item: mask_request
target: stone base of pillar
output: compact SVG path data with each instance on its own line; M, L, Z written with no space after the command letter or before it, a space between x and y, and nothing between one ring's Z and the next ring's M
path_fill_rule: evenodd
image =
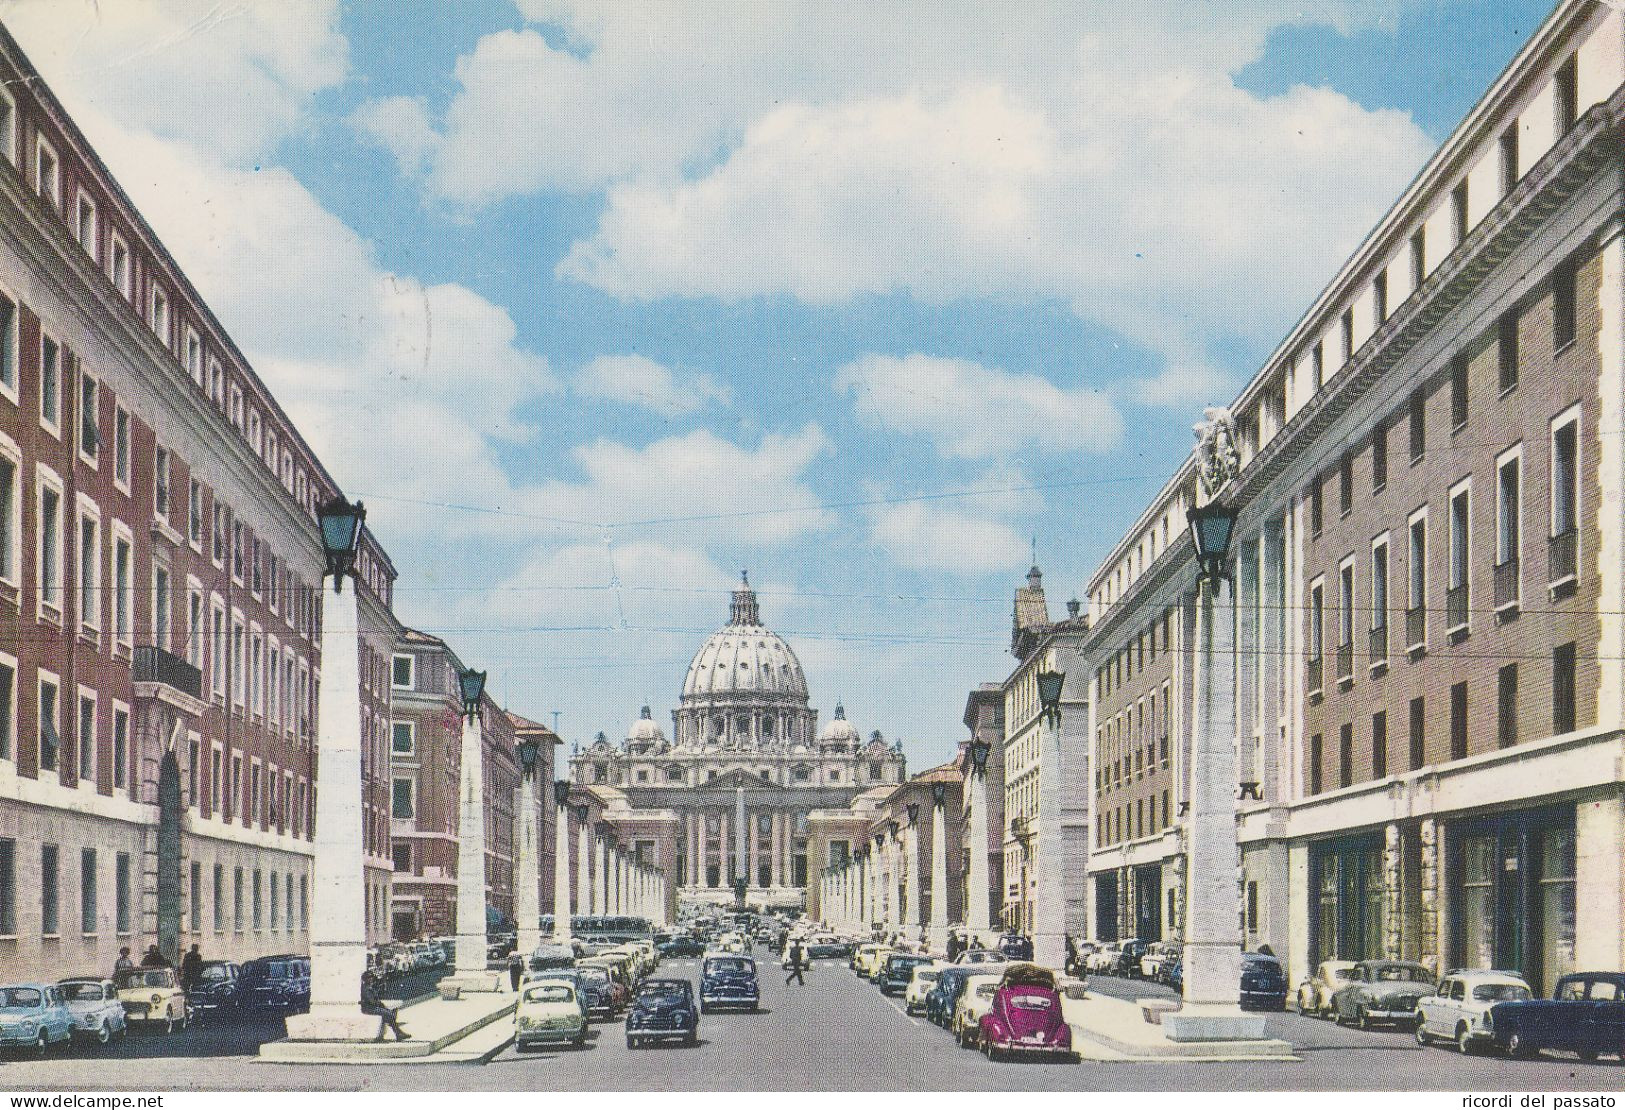
M927 931L926 942L929 952L945 954L947 950L948 934L947 927L933 928Z
M1220 1006L1185 1005L1178 1012L1162 1014L1160 1024L1169 1041L1182 1042L1229 1041L1256 1041L1264 1039L1265 1015L1242 1012L1238 1007Z
M321 1042L350 1041L370 1042L377 1038L382 1028L381 1017L362 1013L359 1006L329 1005L313 1007L308 1013L289 1015L286 1019L287 1036L290 1041L317 1041Z
M473 993L494 993L503 990L508 977L504 974L494 972L458 972L442 979L436 984L444 997L452 988L464 994Z

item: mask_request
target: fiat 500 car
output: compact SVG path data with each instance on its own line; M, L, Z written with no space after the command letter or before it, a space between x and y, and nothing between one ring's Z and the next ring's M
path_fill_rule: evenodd
M43 1055L51 1045L69 1041L72 1036L72 1020L59 987L45 984L19 984L0 987L0 1048L29 1048Z
M167 1034L179 1028L185 1028L189 1015L187 1000L173 968L144 967L120 971L115 978L119 999L125 1011L127 1023L162 1024Z
M579 1048L586 1042L587 1023L572 985L564 981L545 979L524 986L515 1013L515 1048L521 1052L549 1044L569 1044Z
M57 985L72 1020L72 1032L76 1036L106 1045L114 1036L124 1034L127 1028L123 1006L119 1001L116 987L111 980L84 977L64 979Z
M924 1012L927 997L943 968L941 964L932 962L917 964L911 969L911 978L904 995L905 1012L910 1016Z
M1010 1054L1072 1057L1071 1031L1063 1015L1060 995L1049 972L1025 964L1008 970L995 990L989 1010L979 1021L977 1038L989 1060L999 1060Z
M645 981L639 988L628 1010L625 1025L626 1044L629 1049L635 1049L647 1044L667 1039L679 1039L686 1044L697 1044L697 1032L700 1015L689 981L685 979L652 979Z

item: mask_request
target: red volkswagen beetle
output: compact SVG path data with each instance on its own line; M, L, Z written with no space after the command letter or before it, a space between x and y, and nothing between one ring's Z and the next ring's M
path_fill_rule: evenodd
M979 1041L989 1060L999 1060L1010 1054L1056 1056L1073 1060L1071 1031L1062 1014L1061 998L1052 972L1032 964L1016 964L1006 970L996 991L989 1011L979 1022Z

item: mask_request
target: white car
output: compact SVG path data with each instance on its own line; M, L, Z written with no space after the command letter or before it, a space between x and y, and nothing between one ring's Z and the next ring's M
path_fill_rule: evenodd
M1333 1016L1332 996L1348 982L1356 965L1354 961L1328 960L1321 963L1311 978L1305 980L1297 989L1296 1002L1300 1013L1307 1016L1316 1015L1329 1018Z
M910 982L905 992L905 1010L907 1014L913 1015L924 1012L926 996L933 987L944 966L939 962L918 965L914 968Z
M67 1008L73 1019L73 1033L77 1036L91 1039L106 1045L115 1035L122 1036L127 1032L125 1012L113 981L94 978L70 978L58 983Z
M1489 1012L1499 1002L1530 1000L1532 993L1527 983L1519 976L1506 972L1482 970L1459 970L1450 972L1440 981L1437 994L1420 999L1418 1006L1419 1019L1415 1029L1417 1043L1424 1045L1435 1039L1453 1041L1462 1054L1472 1054L1482 1045L1494 1041Z
M979 1027L981 1018L989 1012L998 986L1003 976L1004 967L1000 965L992 968L990 974L977 974L968 977L952 1016L951 1029L962 1048L979 1048Z
M1109 973L1115 966L1121 951L1121 942L1108 942L1091 951L1086 960L1086 969L1091 972L1104 973Z

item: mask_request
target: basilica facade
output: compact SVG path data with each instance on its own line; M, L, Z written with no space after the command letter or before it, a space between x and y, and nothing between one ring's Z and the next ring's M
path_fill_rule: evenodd
M619 744L600 733L595 742L571 756L571 779L603 801L603 819L642 861L675 876L674 895L691 901L731 900L736 882L743 879L751 905L802 907L807 889L824 867L856 846L862 817L906 777L901 745L888 745L877 730L866 739L837 704L830 720L819 730L802 666L788 643L762 623L757 598L746 577L732 595L729 622L703 642L688 667L668 739L647 705Z

